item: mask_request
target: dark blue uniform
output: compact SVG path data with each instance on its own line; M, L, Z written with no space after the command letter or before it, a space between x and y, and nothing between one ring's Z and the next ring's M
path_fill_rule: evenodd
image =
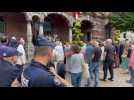
M6 61L1 59L0 62L0 87L10 87L13 81L18 77L19 77L20 73L16 66L15 66L10 63Z
M24 87L63 87L63 83L62 85L59 80L55 78L54 74L53 76L51 72L49 72L49 68L48 68L45 66L37 62L36 62L33 60L24 70L21 76L21 80L23 88Z

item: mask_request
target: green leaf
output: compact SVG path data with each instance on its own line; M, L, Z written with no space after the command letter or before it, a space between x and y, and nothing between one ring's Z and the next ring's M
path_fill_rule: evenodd
M121 33L123 31L127 31L131 30L134 31L134 27L133 29L134 25L134 12L115 12L112 14L113 15L109 17L109 20L113 27L115 27L117 29L121 30Z

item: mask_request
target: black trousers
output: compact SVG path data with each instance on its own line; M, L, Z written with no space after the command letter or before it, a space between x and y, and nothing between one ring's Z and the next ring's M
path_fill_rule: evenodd
M25 65L20 65L16 64L16 67L21 71L23 71L23 66Z
M103 68L104 74L104 79L108 78L107 77L107 73L109 69L110 75L110 79L113 79L114 75L113 69L113 65L114 61L110 60L106 61L105 60Z
M122 54L119 54L119 59L121 65L122 62Z
M57 65L58 75L65 79L65 66L64 62L59 62Z
M17 69L18 67L19 74L17 78L18 81L21 82L21 75L23 71L23 66L25 65L20 65L16 64Z

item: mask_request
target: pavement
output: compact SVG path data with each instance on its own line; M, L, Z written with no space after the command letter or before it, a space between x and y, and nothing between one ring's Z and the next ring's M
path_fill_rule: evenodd
M125 82L130 79L130 76L128 70L127 72L120 68L115 68L114 71L114 81L108 81L110 80L104 81L100 81L100 87L132 87L132 84ZM100 78L103 79L103 72L101 69L100 74Z
M108 81L110 80L104 81L101 80L102 78L103 80L103 72L102 67L100 70L100 87L132 87L132 84L125 82L130 79L130 76L128 71L125 71L121 68L115 68L114 71L114 81ZM87 82L83 80L81 84L81 87L87 87L83 85L87 84L84 82ZM108 79L109 77L109 71L108 73Z

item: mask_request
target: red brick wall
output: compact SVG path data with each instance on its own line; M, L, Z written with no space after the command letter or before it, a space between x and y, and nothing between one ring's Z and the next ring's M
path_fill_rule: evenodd
M55 24L53 26L53 34L57 34L59 38L63 40L64 41L68 41L69 39L69 34L68 31L69 33L68 28L65 24L64 26L64 23L59 21L60 22L56 21L54 22Z
M69 29L68 24L65 19L64 20L61 16L57 15L52 15L54 14L50 15L49 16L50 20L51 18L52 28L52 34L57 34L58 35L58 39L59 38L63 41L69 41ZM47 16L47 18L48 18L48 17Z
M105 33L97 31L93 31L92 34L92 38L94 39L98 38L97 39L105 40Z
M16 16L17 15L13 16L15 15L9 16L11 15L7 16L4 16L4 17L6 24L6 33L7 33L9 37L16 36L18 40L20 37L24 37L25 41L27 39L26 36L27 24L26 23L25 16L20 14L19 16L19 14Z

